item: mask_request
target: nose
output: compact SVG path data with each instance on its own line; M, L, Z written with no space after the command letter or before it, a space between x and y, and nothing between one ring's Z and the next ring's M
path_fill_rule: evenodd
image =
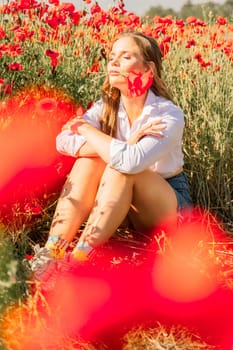
M119 59L116 57L113 58L112 57L109 63L111 66L118 66L119 64Z

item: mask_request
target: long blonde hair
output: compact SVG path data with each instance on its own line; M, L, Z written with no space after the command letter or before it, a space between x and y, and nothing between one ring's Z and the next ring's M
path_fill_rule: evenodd
M117 40L123 37L129 37L133 39L138 47L143 58L145 65L152 61L155 65L153 72L153 82L150 88L155 95L167 98L167 99L172 100L172 96L167 87L161 76L162 70L162 55L159 47L155 39L144 34L140 32L136 32L130 31L131 32L126 32L117 37L117 38L113 43ZM117 116L119 108L120 100L120 90L116 88L111 87L108 76L107 75L102 87L103 112L101 120L101 125L102 131L111 136L116 136L117 124Z

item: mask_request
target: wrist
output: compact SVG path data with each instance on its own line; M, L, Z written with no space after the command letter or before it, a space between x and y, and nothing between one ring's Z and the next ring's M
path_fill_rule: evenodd
M82 135L86 133L84 132L89 129L88 128L92 127L90 126L91 125L86 122L82 122L84 123L80 123L77 127L77 129L78 133Z
M79 129L83 124L87 124L87 122L83 119L81 119L77 121L71 126L71 130L72 132L80 134L80 130Z

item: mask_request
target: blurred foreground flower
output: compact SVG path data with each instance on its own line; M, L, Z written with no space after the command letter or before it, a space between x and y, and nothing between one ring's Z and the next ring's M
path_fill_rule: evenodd
M152 275L153 284L156 291L169 299L181 302L188 302L202 299L215 292L219 285L219 267L216 262L215 243L218 239L225 239L223 230L217 224L216 220L208 213L197 209L183 214L187 217L183 222L178 225L176 229L173 227L168 233L166 244L162 253L155 257Z

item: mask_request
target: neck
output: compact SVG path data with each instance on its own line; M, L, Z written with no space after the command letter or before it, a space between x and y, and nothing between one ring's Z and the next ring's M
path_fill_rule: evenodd
M134 120L138 118L141 115L147 96L148 91L146 93L140 96L134 97L129 97L123 94L121 94L121 96L122 102L126 112L129 119L130 124L132 124Z

